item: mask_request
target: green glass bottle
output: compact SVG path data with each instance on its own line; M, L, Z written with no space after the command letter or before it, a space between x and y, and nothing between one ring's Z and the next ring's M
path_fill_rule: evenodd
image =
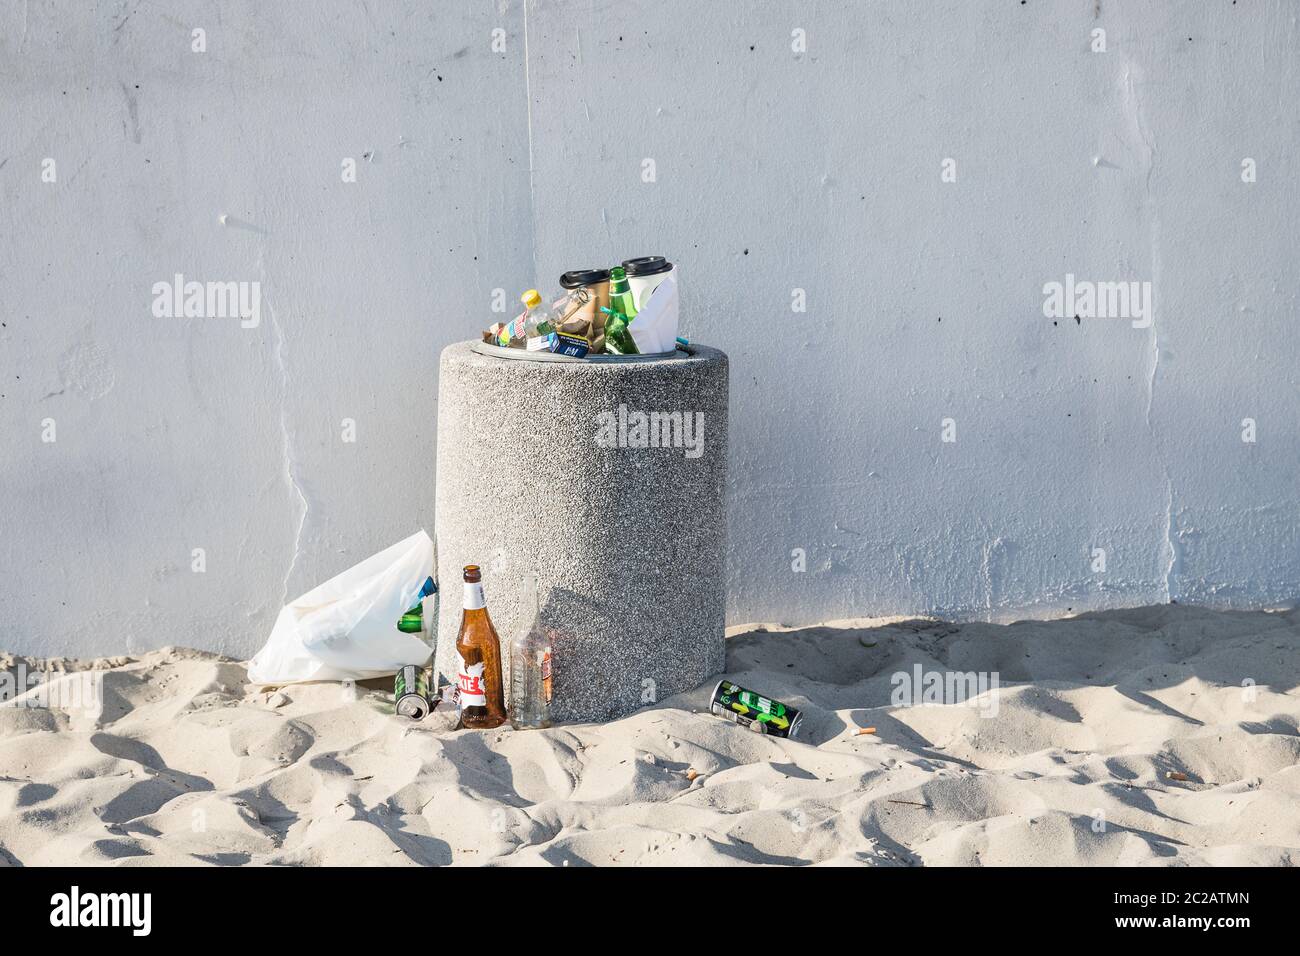
M601 306L601 311L607 315L605 327L605 350L614 354L629 355L639 354L639 350L632 335L628 329L630 321L623 313Z
M420 633L423 629L423 613L422 604L418 603L400 617L397 627L399 630L405 633Z
M397 624L398 629L405 633L419 633L424 630L423 611L423 602L425 598L437 592L437 586L432 577L428 577L422 587L414 605L403 614Z
M625 269L619 265L610 269L610 309L623 315L628 323L636 316L637 310L626 274Z

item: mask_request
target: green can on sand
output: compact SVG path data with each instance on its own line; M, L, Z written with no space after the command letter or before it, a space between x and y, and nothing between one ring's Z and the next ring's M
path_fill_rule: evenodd
M746 727L755 732L792 739L797 737L802 719L800 711L777 700L763 696L724 679L716 686L711 699L710 710L714 714Z

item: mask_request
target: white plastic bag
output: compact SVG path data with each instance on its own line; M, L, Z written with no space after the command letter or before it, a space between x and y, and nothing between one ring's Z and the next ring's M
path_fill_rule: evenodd
M655 354L673 351L676 347L679 320L678 287L675 269L652 291L644 306L634 317L628 328L641 354Z
M434 566L434 542L424 530L367 559L296 599L281 610L266 645L248 662L249 681L258 684L282 684L306 681L361 680L392 674L405 665L425 665L431 654L431 647L413 634L401 632L396 625L403 614L415 604Z

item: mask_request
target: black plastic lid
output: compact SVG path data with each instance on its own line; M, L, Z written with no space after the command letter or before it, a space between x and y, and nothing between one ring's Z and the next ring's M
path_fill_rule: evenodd
M622 263L628 277L653 275L668 271L674 266L661 256L647 256L627 260Z
M573 270L564 273L560 278L560 287L567 289L573 289L588 285L594 284L608 280L610 276L610 270L606 268L599 269Z

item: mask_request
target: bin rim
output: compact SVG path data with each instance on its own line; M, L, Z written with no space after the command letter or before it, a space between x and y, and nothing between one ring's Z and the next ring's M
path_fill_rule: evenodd
M548 352L532 352L522 349L494 346L479 340L469 340L467 343L471 350L479 354L504 360L578 364L633 364L660 361L683 357L694 357L697 351L693 345L678 345L673 351L648 354L624 355L603 354L579 358Z

